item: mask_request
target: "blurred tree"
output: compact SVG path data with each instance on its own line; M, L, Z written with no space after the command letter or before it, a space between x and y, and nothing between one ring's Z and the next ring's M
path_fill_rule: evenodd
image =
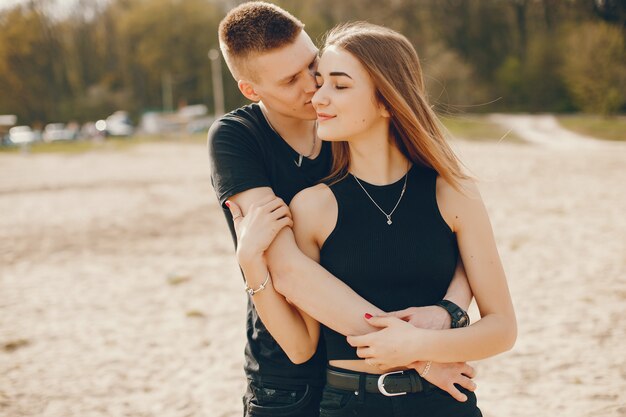
M617 0L453 0L274 0L302 20L312 38L320 45L323 33L343 21L364 20L390 27L403 33L415 46L421 58L431 99L440 109L449 112L470 108L474 111L566 111L574 108L573 99L579 109L614 109L624 104L623 85L618 83L625 66L616 38L620 32L623 43L626 2ZM46 14L53 0L31 0L28 4L0 12L0 101L0 113L17 113L22 122L84 120L104 117L117 109L126 109L136 117L143 111L196 103L213 106L210 62L207 56L208 50L217 47L217 24L229 9L244 0L77 0L72 12L66 15ZM234 108L246 102L229 76L224 72L226 108ZM599 34L597 27L586 23L603 21L614 31ZM568 53L575 42L580 42L585 55ZM599 59L603 64L594 69L585 59Z
M562 71L569 91L576 104L584 111L594 113L609 114L617 112L626 101L626 51L623 33L621 29L604 23L586 23L581 26L577 26L570 29L566 41L566 47L563 52L563 60L564 64Z
M625 29L626 29L626 2L623 0L593 0L594 10L601 18L608 22L613 23Z
M210 75L210 67L207 55L210 49L217 46L217 27L221 14L215 6L204 0L119 0L112 6L117 13L116 26L120 40L120 52L128 75L125 81L133 89L141 107L165 107L164 93L171 89L172 96L168 103L173 104L181 102L196 103L204 101L209 94L210 83L206 81Z
M16 7L0 15L0 92L0 113L16 113L21 122L43 122L49 117L57 117L60 111L56 105L63 100L66 85L62 68L60 43L55 36L52 22L42 12L39 3L31 2L26 6Z

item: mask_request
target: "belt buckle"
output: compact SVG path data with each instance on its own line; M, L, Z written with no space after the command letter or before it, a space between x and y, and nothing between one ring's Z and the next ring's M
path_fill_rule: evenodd
M402 374L405 372L403 371L395 371L393 372L389 372L381 375L378 379L378 384L377 382L378 389L383 396L391 397L403 395L407 395L407 392L391 393L387 392L384 386L384 381L386 377L395 374Z

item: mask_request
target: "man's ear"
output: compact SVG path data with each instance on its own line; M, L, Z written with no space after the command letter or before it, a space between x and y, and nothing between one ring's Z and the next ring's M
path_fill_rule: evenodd
M238 87L241 92L245 97L254 102L258 102L261 98L257 93L254 87L249 81L243 80L239 80L238 83Z

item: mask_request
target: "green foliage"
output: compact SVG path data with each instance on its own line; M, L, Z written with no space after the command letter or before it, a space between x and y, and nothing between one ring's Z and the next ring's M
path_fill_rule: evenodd
M605 23L587 23L570 29L566 41L566 48L564 52L564 66L562 71L565 78L568 89L577 105L583 110L590 113L609 114L617 112L626 101L626 51L623 32L618 28L609 25Z
M611 113L624 107L624 29L620 20L608 19L613 25L596 23L606 16L594 10L589 0L571 0L564 2L553 0L275 0L277 4L284 7L305 22L308 33L319 44L325 31L338 23L350 20L366 20L393 28L405 34L414 44L421 58L432 103L442 113L502 111L570 111L577 107L586 111ZM126 110L136 117L144 110L199 103L213 106L210 62L207 56L209 50L217 47L217 27L227 8L243 0L76 0L76 8L68 15L53 17L45 12L51 0L32 0L26 5L0 11L0 114L18 114L19 124L96 120L118 110ZM231 109L245 102L223 64L226 107Z
M564 115L558 117L559 123L565 128L585 135L608 140L622 141L626 141L626 116L614 116L606 117L594 115Z

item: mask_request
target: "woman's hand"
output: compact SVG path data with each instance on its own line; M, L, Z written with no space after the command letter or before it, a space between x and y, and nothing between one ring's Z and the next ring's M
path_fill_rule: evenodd
M415 343L421 339L415 334L428 331L421 329L415 327L411 324L396 317L389 316L387 317L372 317L368 319L368 323L373 326L382 329L362 336L348 336L347 340L350 345L357 348L357 355L361 358L366 359L368 364L384 369L388 369L406 366L414 362L419 355L419 347Z
M283 200L274 196L272 196L251 205L247 215L243 217L239 207L233 202L227 201L226 204L229 208L232 215L238 242L237 257L240 264L257 261L261 258L280 230L284 227L292 227L293 224L289 207L285 204Z

